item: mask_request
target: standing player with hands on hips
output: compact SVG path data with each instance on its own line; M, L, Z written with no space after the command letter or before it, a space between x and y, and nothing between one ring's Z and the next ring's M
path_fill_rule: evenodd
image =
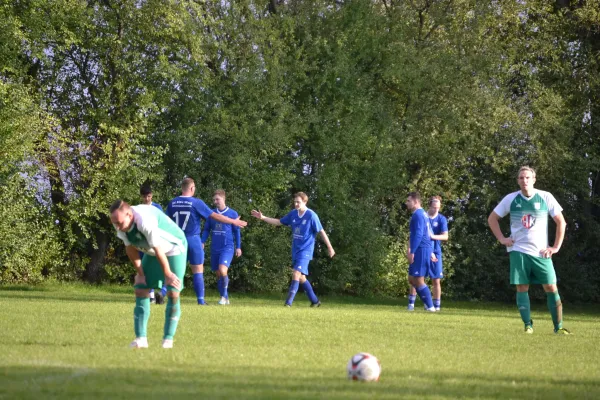
M329 257L334 257L335 252L331 245L329 239L320 222L318 215L313 211L307 207L308 197L304 192L299 192L294 195L294 209L281 219L271 218L265 216L258 210L252 210L251 215L274 226L286 225L292 227L292 266L293 272L292 279L285 305L290 308L300 285L301 285L311 302L311 307L319 307L321 304L314 292L312 286L306 277L309 273L308 266L313 257L316 234L319 234L326 245L328 249Z
M562 213L562 208L551 193L535 189L536 174L532 167L524 166L519 169L517 180L520 190L507 195L498 205L488 217L488 223L494 235L502 245L506 246L510 256L510 283L516 285L517 295L517 305L523 321L525 334L533 334L533 322L531 318L530 303L528 292L530 284L541 283L547 296L547 304L553 321L555 334L570 335L570 331L562 327L562 305L556 283L556 276L551 257L559 251L563 241L566 227L566 223ZM511 237L504 237L499 225L499 219L510 214ZM555 238L553 246L548 246L548 216L554 220L557 226Z

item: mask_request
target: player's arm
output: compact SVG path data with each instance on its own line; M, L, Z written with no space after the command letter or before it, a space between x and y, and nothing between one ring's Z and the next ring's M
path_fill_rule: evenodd
M235 243L235 256L239 258L242 254L241 245L241 229L233 224L232 229L232 231Z
M566 229L566 222L561 212L560 212L553 217L553 219L557 226L556 231L554 245L545 249L540 252L541 256L547 258L551 257L553 253L554 254L558 252L563 242Z
M509 237L505 238L500 228L499 221L501 217L494 211L488 216L488 224L492 232L498 241L505 246L509 247L514 244L513 239Z
M135 247L131 245L126 245L126 253L128 257L132 263L137 272L134 281L134 285L141 284L146 284L145 276L141 264L141 260L139 252Z
M279 219L267 217L263 215L260 211L261 210L252 210L251 213L252 216L263 221L267 222L267 223L272 225L277 226L283 225Z
M438 235L432 235L429 237L433 240L448 241L448 233L447 231L442 233Z
M204 246L210 235L211 229L212 229L212 225L210 219L205 221L201 235L201 240L202 246L204 249Z
M319 233L320 236L322 240L326 245L328 249L328 251L330 258L333 258L335 254L335 252L326 233L324 229L322 229Z
M235 219L230 218L218 213L213 212L210 216L210 218L223 223L229 224L240 227L245 227L247 224L247 222L240 219L239 218Z

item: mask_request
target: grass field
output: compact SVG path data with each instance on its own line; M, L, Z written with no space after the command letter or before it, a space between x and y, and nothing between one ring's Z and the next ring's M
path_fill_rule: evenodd
M254 296L233 294L231 306L217 306L215 293L208 297L211 307L197 307L190 292L184 294L181 320L173 349L165 350L160 347L165 306L153 305L149 328L150 349L132 350L127 347L134 336L132 326L133 296L129 287L90 287L79 285L48 285L39 287L0 287L0 399L69 399L73 398L148 399L267 399L272 398L325 399L453 399L457 398L510 399L600 399L600 315L598 308L565 306L565 326L575 332L571 337L556 336L544 305L534 305L535 334L525 335L515 306L509 304L444 302L442 313L406 312L403 301L324 297L322 308L309 308L305 296L300 292L292 309L283 307L283 296ZM366 383L347 381L344 367L351 356L360 351L374 353L381 361L383 371L379 383Z

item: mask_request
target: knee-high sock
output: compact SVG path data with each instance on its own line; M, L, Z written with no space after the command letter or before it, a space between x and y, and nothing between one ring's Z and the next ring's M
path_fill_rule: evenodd
M558 291L554 292L546 292L547 298L547 302L548 308L551 314L553 323L554 325L554 329L557 330L562 328L562 303Z
M177 328L181 313L180 302L179 298L174 299L170 297L168 297L167 305L165 311L164 339L173 339Z
M295 296L298 290L299 286L299 281L297 280L292 280L289 289L288 296L286 300L286 304L288 305L292 305Z
M197 299L198 304L204 304L205 302L204 298L205 296L205 286L204 284L203 273L194 273L193 276L193 284Z
M224 297L223 292L223 277L221 276L219 276L217 280L217 286L219 294L222 297Z
M522 319L525 324L530 324L531 320L530 299L529 298L528 292L517 292L516 299L517 305Z
M228 298L228 289L229 279L227 275L226 275L222 277L223 281L222 280L223 295L227 300Z
M302 287L312 304L318 303L318 299L313 290L312 286L308 280L304 280L306 282L302 283Z
M150 314L150 299L146 297L136 297L136 305L134 309L134 329L136 337L147 337L147 327L148 321Z
M433 306L430 289L427 285L423 284L422 286L418 287L415 286L415 288L419 297L428 309L432 308Z

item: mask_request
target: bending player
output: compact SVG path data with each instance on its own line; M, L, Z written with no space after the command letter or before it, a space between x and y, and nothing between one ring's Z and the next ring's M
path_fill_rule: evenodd
M162 213L163 209L161 205L153 201L153 193L150 185L143 184L140 189L141 204L151 205L158 208ZM166 284L163 284L161 291L155 294L154 289L150 289L150 302L156 302L156 304L164 304L164 297L166 296L167 290ZM140 258L142 258L144 253L140 251Z
M258 210L252 210L252 216L276 226L282 225L291 226L292 230L292 267L293 271L292 280L286 301L285 306L291 307L292 303L300 285L301 285L311 302L311 307L319 307L321 304L314 292L312 286L306 277L309 273L308 266L313 257L315 240L316 235L319 234L326 245L328 249L329 256L334 258L335 252L330 243L329 239L320 222L318 215L313 211L307 207L308 197L304 192L299 192L294 195L294 209L281 219L270 218L265 216Z
M211 269L217 273L217 285L221 297L218 304L223 305L230 304L228 294L228 282L229 284L228 272L233 256L240 257L242 253L241 246L241 233L239 227L210 219L205 222L202 234L202 244L203 248L210 235L211 239ZM226 206L225 200L227 195L224 190L216 190L213 197L214 204L216 205L214 212L228 217L235 220L239 217L236 211Z
M146 205L131 206L122 200L116 200L110 208L111 221L117 231L117 237L123 241L126 247L126 252L137 272L134 282L136 305L134 309L134 329L136 337L129 347L136 348L148 348L147 327L150 312L149 288L160 288L165 281L168 289L168 301L165 312L164 334L162 348L173 348L173 340L181 313L180 307L179 294L182 289L186 263L187 243L184 232L163 213L154 207ZM141 260L138 251L145 252L144 256Z
M218 213L213 212L203 201L197 198L193 197L195 192L195 184L193 179L189 178L185 178L182 183L182 194L169 202L167 209L167 213L184 232L188 241L188 260L191 266L193 275L193 284L197 299L198 305L206 305L205 299L204 272L204 251L200 236L201 230L201 219L207 220L211 218L222 223L230 224L240 227L246 226L247 222L237 219L232 219Z

